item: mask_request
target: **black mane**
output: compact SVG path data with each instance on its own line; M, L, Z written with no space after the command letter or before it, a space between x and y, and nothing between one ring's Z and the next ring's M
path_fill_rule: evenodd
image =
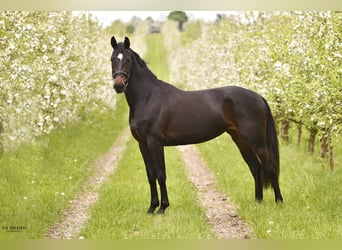
M130 50L132 53L137 63L152 76L156 79L158 79L154 73L148 68L147 63L139 56L140 55L133 50L131 48Z

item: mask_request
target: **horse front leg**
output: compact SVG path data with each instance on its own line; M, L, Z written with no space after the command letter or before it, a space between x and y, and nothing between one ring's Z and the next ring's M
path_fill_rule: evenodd
M156 172L153 166L152 156L151 155L146 145L142 143L139 143L139 147L145 164L147 174L150 187L151 199L150 206L147 212L147 213L152 214L159 205L158 193L156 183Z
M166 183L166 170L165 166L164 149L163 145L157 140L156 140L152 138L148 142L148 148L151 153L153 165L156 172L156 175L160 189L161 197L161 202L158 214L162 214L166 211L165 210L169 205Z
M164 214L166 208L169 207L169 203L167 191L166 182L166 177L165 173L164 174L160 174L162 175L158 177L158 182L160 187L161 197L161 204L159 209L158 214ZM163 171L165 172L165 170Z

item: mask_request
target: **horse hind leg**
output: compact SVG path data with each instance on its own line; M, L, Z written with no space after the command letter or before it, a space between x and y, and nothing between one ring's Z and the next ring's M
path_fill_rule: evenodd
M255 199L258 203L263 201L263 187L262 170L261 166L256 156L253 151L249 148L246 147L241 149L239 148L243 158L247 164L253 176L255 184Z
M264 185L266 188L270 185L271 185L274 191L275 198L275 202L278 203L279 202L283 202L283 197L282 197L279 185L279 175L275 163L272 163L271 158L267 150L266 146L256 150L256 151L259 158L261 162L263 170L263 177L262 175Z
M275 202L278 203L282 203L283 201L283 197L282 197L279 185L279 183L278 178L277 180L273 182L272 180L272 186L274 190L275 198Z
M239 137L231 134L233 140L237 146L244 160L247 164L253 176L255 185L255 199L258 203L263 201L263 192L262 171L260 163L256 155L252 149L247 143L246 141Z

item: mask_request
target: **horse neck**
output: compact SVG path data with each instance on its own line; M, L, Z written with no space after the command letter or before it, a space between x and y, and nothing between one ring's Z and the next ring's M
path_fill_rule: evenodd
M159 81L153 74L149 69L145 68L146 66L142 67L134 58L133 62L127 89L125 93L128 104L130 108L134 108L141 103L145 102L145 101L154 89L159 85Z

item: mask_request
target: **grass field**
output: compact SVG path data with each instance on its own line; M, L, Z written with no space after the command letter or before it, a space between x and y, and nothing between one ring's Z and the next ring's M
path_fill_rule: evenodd
M169 71L167 65L167 52L164 47L163 42L163 36L160 34L151 34L146 37L147 47L149 48L144 59L151 70L158 78L159 79L167 82L169 78Z
M78 192L83 182L92 172L92 166L95 159L107 150L127 123L127 115L107 110L103 112L95 112L84 114L78 122L68 125L64 128L53 131L50 135L41 137L34 144L24 144L15 150L5 153L0 160L0 195L1 199L0 206L0 238L15 238L19 239L34 238L42 238L48 229L57 219L63 209L69 205L68 201ZM123 101L118 101L119 108ZM121 107L124 111L126 106Z
M239 213L253 228L257 238L268 239L333 239L342 237L342 188L341 184L342 176L342 171L340 167L342 150L341 145L337 145L335 153L337 166L335 173L322 168L320 160L307 154L303 146L281 144L280 149L281 164L280 185L284 198L284 204L275 204L273 190L266 190L263 204L254 204L254 185L253 178L231 138L227 134L216 139L198 146L211 169L215 174L220 189L229 195L239 207Z

